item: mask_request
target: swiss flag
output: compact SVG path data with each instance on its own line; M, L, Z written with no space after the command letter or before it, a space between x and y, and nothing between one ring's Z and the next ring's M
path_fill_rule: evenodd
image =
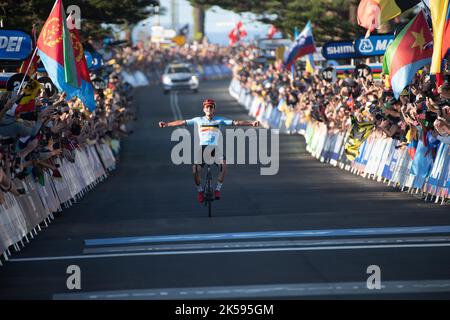
M233 28L229 33L228 35L229 39L229 44L230 46L234 46L239 40L238 33L236 28Z
M247 34L246 29L245 31L242 21L238 22L236 26L228 33L229 41L230 46L233 46L241 40L241 38L243 38L247 36Z
M247 34L246 30L245 30L242 22L240 22L242 21L238 22L237 27L236 25L238 32L239 30L239 34L240 38L243 38L247 36Z

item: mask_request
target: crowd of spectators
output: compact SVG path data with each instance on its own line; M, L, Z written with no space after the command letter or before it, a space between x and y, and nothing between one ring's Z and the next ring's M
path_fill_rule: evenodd
M48 97L48 92L35 80L29 81L18 94L5 91L0 92L0 204L4 203L5 199L4 194L8 192L18 196L27 192L22 188L17 188L14 181L31 176L37 183L45 184L44 171L49 172L54 178L62 178L57 159L62 157L71 162L75 161L75 149L100 142L112 144L112 142L126 136L131 132L127 126L130 121L135 118L135 111L133 107L130 85L123 81L121 74L121 60L129 48L118 47L113 49L112 58L116 59L115 63L106 63L105 67L91 74L91 78L102 81L104 85L96 88L94 95L96 103L96 109L91 113L77 97L68 100L64 91ZM21 104L22 98L32 92L33 108L22 108ZM47 75L39 73L31 77L34 78Z
M450 65L446 64L444 84L438 87L430 76L427 67L417 72L411 84L402 91L398 99L395 98L387 78L383 76L379 80L375 80L372 74L366 71L362 77L356 78L350 72L333 82L329 82L323 79L317 69L313 74L297 68L293 75L291 71L281 67L281 63L263 63L258 60L258 50L253 47L246 47L236 51L231 61L233 68L234 77L240 81L241 85L252 93L276 107L281 99L285 102L284 106L289 110L298 112L303 120L310 119L324 123L330 131L346 131L355 121L362 122L374 122L376 133L380 136L396 138L399 142L399 146L405 145L417 139L422 139L427 146L439 140L450 145Z
M0 204L5 203L4 193L10 192L18 197L26 191L22 188L17 188L14 179L23 179L31 175L36 182L45 183L43 171L47 170L53 177L58 178L62 176L58 169L57 157L63 157L70 161L74 161L74 149L99 142L106 142L115 145L111 142L131 133L126 124L136 117L136 111L133 106L130 85L125 81L122 71L129 73L142 70L150 79L153 75L155 82L159 82L160 75L168 63L178 60L196 65L219 64L229 62L230 48L207 43L191 43L180 47L151 43L144 45L131 46L123 42L105 44L89 39L86 47L102 54L105 66L91 74L95 89L96 109L90 113L79 98L67 99L64 92L57 93L49 97L44 89L35 79L47 74L37 73L31 76L34 80L27 82L18 94L0 90ZM21 106L20 101L26 95L30 95L35 106L30 110ZM99 81L104 85L98 86Z
M30 81L18 95L6 91L0 92L0 203L4 203L4 193L9 192L17 196L25 193L25 189L15 188L14 179L23 179L30 175L38 182L43 183L43 171L47 170L55 177L61 177L56 158L61 157L74 162L74 150L90 144L118 139L129 134L126 124L137 116L132 104L130 85L123 80L121 72L145 71L147 75L155 73L157 78L168 63L178 60L196 65L227 64L233 68L233 75L248 91L276 107L282 99L285 109L299 113L302 121L312 119L325 124L330 131L346 131L355 122L373 122L378 135L398 139L400 147L418 139L423 139L425 144L432 144L439 140L450 145L450 71L447 63L444 84L437 88L427 68L420 70L409 85L396 100L387 79L375 80L369 72L358 78L349 73L335 81L325 81L317 70L312 74L297 68L294 73L283 68L280 62L270 63L260 61L258 49L251 46L236 48L222 47L214 44L202 43L187 44L179 47L171 46L166 47L150 43L144 46L110 46L102 48L94 47L105 57L105 67L90 76L94 79L101 80L106 86L95 89L96 109L91 113L78 98L67 100L64 92L49 97L43 87L39 87L33 101L35 105L32 111L23 111L18 103L25 93L34 90L33 86L38 86L37 81Z
M128 71L144 71L152 84L158 84L160 80L163 71L167 64L177 61L185 63L189 63L195 68L199 66L218 64L227 64L231 53L231 48L208 43L187 43L183 46L179 46L159 44L149 42L144 45L138 44L134 47L129 47L122 51L120 56L117 58L121 65L128 66Z

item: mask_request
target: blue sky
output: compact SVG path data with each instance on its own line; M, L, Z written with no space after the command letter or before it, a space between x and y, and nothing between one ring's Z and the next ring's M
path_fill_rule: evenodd
M206 14L206 34L211 42L219 43L226 46L228 42L227 34L239 20L243 21L245 27L249 35L248 38L251 39L256 37L263 38L266 36L269 26L255 21L254 17L250 14L236 14L230 11L224 10L217 6L208 10ZM179 9L179 26L184 26L187 22L190 26L190 31L192 32L193 23L192 14L192 8L188 0L177 0ZM160 16L161 25L168 28L171 26L171 0L161 0L160 2L162 6L166 8L166 14ZM147 25L136 28L134 35L135 35L141 30L149 30L149 28L154 22L154 17L144 20ZM428 5L430 0L423 0Z
M224 10L217 6L210 9L206 12L206 17L205 21L206 27L206 34L211 42L215 42L223 44L227 44L227 35L228 33L238 21L242 21L249 35L249 38L254 38L255 36L264 37L267 33L269 26L258 22L254 21L254 17L250 14L236 14L230 11ZM192 14L192 7L187 0L178 0L179 14L179 26L182 26L188 23L192 32L193 23ZM160 24L165 27L169 28L171 25L171 0L161 0L161 5L166 8L166 14L160 16ZM145 20L146 25L138 28L135 33L140 32L138 31L149 27L147 23L153 24L156 18L153 17Z

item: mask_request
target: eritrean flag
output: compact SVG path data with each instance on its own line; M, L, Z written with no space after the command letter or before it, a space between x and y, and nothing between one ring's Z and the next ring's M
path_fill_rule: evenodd
M448 52L450 48L450 11L449 0L431 0L430 3L430 9L432 20L433 27L434 49L432 60L431 69L431 73L436 75L437 84L439 85L442 84L443 80L441 76L441 67L442 61Z
M395 96L398 99L402 90L409 84L418 70L431 63L431 58L433 53L433 49L430 45L433 38L422 10L417 16L404 27L387 49L384 56L383 67L383 73L389 75L390 82Z
M285 55L284 64L287 69L289 69L297 59L303 56L308 54L315 53L316 49L314 40L313 36L312 27L309 20L308 22L303 30L296 38Z
M75 23L67 23L71 28L69 27L70 34L72 42L74 56L77 74L77 78L79 89L71 94L78 96L86 107L92 112L96 107L94 96L94 90L93 86L91 82L90 75L87 64L82 43L81 43L78 31L75 27ZM73 19L70 15L67 20L69 22Z
M375 29L380 27L380 25L396 17L405 11L413 7L418 4L421 0L361 0L357 10L357 14L358 24L363 27L367 29L369 33Z
M66 18L64 8L61 0L56 0L51 12L44 25L37 42L38 53L51 80L60 91L64 91L67 95L67 100L76 94L79 87L77 76L77 72L72 43L69 31L66 25Z

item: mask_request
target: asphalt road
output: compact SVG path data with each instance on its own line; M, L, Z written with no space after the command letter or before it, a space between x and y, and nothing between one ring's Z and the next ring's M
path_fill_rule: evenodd
M159 129L157 123L161 120L168 121L178 117L189 118L201 115L201 101L207 97L216 98L218 115L234 119L249 119L244 110L227 93L228 81L209 81L202 84L199 94L184 92L163 95L159 88L141 88L136 91L135 100L139 107L139 117L134 126L134 134L124 140L118 170L77 204L56 217L53 223L20 252L14 254L0 271L0 299L116 299L301 298L390 298L450 298L450 207L427 203L380 183L359 177L312 159L305 149L304 139L300 136L280 136L280 161L278 175L260 176L260 165L231 165L222 190L223 199L213 203L214 218L208 218L206 208L196 202L196 193L189 165L174 165L171 161L171 149L177 143L170 140L172 129ZM81 290L69 290L66 284L69 265L79 266L81 273ZM367 285L367 268L373 264L380 268L381 289L368 290Z

